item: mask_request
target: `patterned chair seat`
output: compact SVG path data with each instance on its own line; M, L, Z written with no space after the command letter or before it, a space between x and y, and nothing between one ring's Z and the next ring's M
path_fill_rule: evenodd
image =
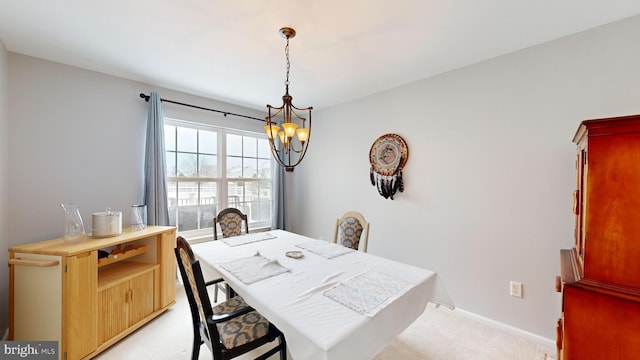
M216 324L219 334L221 342L228 350L250 342L266 335L269 330L269 322L261 315L257 311L252 311L248 313L232 319L228 321ZM215 315L232 313L241 308L250 307L246 303L239 295L213 307L213 311Z

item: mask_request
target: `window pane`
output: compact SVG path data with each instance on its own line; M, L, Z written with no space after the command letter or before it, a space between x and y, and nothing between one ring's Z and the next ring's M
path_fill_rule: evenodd
M177 207L177 183L174 181L168 181L167 184L168 202L168 206L171 207Z
M214 204L212 205L218 204L217 199L218 195L217 192L217 182L200 182L200 204Z
M178 185L178 231L194 230L197 229L198 212L197 203L197 195L198 191L196 182L180 182Z
M272 185L272 184L271 180L267 180L265 181L260 181L259 183L260 187L259 198L260 200L264 200L271 199Z
M199 209L200 215L200 219L199 228L204 228L213 227L213 219L216 215L218 211L217 194L217 182L200 182L200 205Z
M229 181L227 190L228 196L228 202L230 207L240 208L240 204L244 201L244 181Z
M171 125L166 125L164 126L165 138L165 150L176 150L175 144L176 134L176 127Z
M227 170L226 174L227 178L240 178L242 175L242 158L236 157L227 156Z
M265 178L270 179L271 177L271 160L258 160L258 177L261 178Z
M257 159L253 158L244 158L243 177L246 178L257 178L258 174L257 173L258 166L257 168Z
M198 193L198 186L196 182L178 182L178 207L184 207L188 206L197 205Z
M197 152L197 130L189 128L177 127L177 150L180 151L193 152Z
M267 180L263 181L256 182L258 189L258 199L251 205L253 206L252 211L253 221L267 221L271 219L271 181Z
M198 212L197 206L191 206L187 207L178 207L178 231L183 231L194 230L198 229L197 224L198 217L197 210Z
M271 155L270 145L267 139L258 139L258 157L268 159L272 156Z
M258 182L246 182L245 185L245 201L254 201L258 200L259 189Z
M228 134L227 137L227 155L240 156L242 156L242 136L238 135Z
M197 174L196 168L197 162L197 155L188 153L177 153L177 176L182 177L195 177Z
M168 195L168 201L169 223L172 226L176 226L177 210L177 182L167 181Z
M217 156L213 155L198 155L199 159L198 164L199 164L199 168L198 177L208 177L210 178L217 177Z
M243 153L242 155L246 157L257 157L257 139L253 137L244 136L243 139Z
M166 155L167 176L168 177L175 177L176 175L176 153L172 151L168 151L167 150Z
M258 202L253 202L249 205L251 205L250 217L250 221L266 221L270 220L271 216L271 205L270 201L260 201Z
M199 152L204 153L213 154L217 154L217 132L208 131L204 130L200 130L199 133L200 137L199 146Z

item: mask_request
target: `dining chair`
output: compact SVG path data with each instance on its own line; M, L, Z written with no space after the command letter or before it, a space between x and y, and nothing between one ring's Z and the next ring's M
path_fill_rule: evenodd
M214 226L213 230L214 240L218 240L218 225L222 233L222 237L225 238L242 235L242 225L244 222L244 234L249 233L248 224L248 218L246 214L242 213L242 211L236 208L227 208L220 211L216 217L214 217ZM218 293L219 289L225 291L228 297L233 294L233 290L229 288L226 284L220 283L216 285L214 292L214 302L218 302Z
M212 307L207 290L207 286L218 283L221 279L205 282L202 273L201 265L194 255L189 244L183 237L178 236L175 251L176 257L191 311L193 327L193 339L192 360L198 360L201 346L205 342L212 353L214 360L224 360L233 358L246 353L263 345L278 340L276 345L255 359L263 360L279 352L280 359L286 359L286 341L284 335L272 324L265 318L251 307L239 296L234 297Z
M333 242L359 251L367 252L369 231L369 224L361 213L354 211L349 211L345 213L337 220Z
M218 240L218 227L219 225L223 238L235 236L243 234L242 224L244 223L244 233L249 233L248 224L248 216L236 208L227 208L220 211L214 219L214 239Z

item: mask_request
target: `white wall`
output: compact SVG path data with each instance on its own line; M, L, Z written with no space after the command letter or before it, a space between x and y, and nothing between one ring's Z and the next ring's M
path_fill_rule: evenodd
M143 171L146 121L148 104L139 97L140 93L159 92L162 98L258 117L259 112L115 77L9 52L9 153L9 199L8 232L11 245L29 243L63 236L64 211L59 205L64 202L79 204L87 232L91 231L91 213L105 210L106 206L123 211L123 224L128 225L130 217L130 206L143 201ZM164 103L164 116L262 132L261 122Z
M434 270L439 273L453 300L459 308L524 330L548 339L555 339L555 322L560 313L560 297L554 290L554 277L559 274L559 249L572 247L573 226L572 205L575 148L571 140L580 120L640 113L640 16L487 61L328 109L318 109L314 115L313 132L307 157L293 174L290 213L293 230L314 237L332 238L335 219L348 210L360 210L370 222L369 252ZM383 199L370 184L368 154L373 141L384 133L398 133L407 141L410 155L404 172L406 189L392 201ZM511 297L508 293L510 279L524 283L524 299Z
M8 183L7 174L9 173L8 164L8 58L8 53L2 41L0 41L0 291L0 309L8 309L8 283L9 279L7 267L8 255L8 224L7 220L8 216ZM0 314L0 340L8 326L8 312L3 310Z

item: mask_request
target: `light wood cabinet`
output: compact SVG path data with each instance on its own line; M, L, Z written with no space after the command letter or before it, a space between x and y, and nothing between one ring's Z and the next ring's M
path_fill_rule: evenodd
M115 281L111 281L98 287L98 332L98 345L103 344L153 313L154 309L154 299L158 299L154 292L155 275L157 266L151 267L133 263L132 266L120 266L108 277L113 277ZM101 280L106 276L100 276Z
M163 312L175 302L176 270L173 249L175 245L175 227L148 226L145 230L131 232L127 227L120 236L100 239L89 239L77 244L68 244L61 238L9 248L10 277L9 322L9 340L58 341L60 358L68 360L92 358ZM98 250L117 247L133 249L109 258L98 259Z
M557 290L562 292L562 313L557 325L557 342L559 358L563 360L600 359L635 359L640 351L640 263L640 159L640 115L582 121L573 140L577 146L576 169L577 173L573 204L573 211L575 215L575 248L561 250L561 276Z

